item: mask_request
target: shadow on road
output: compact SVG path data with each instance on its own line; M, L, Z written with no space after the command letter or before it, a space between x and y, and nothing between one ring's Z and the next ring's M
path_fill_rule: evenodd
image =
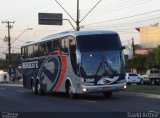
M114 100L118 99L118 100L124 97L118 95L117 97L116 93L112 93L114 94L109 98L105 98L102 93L91 93L89 94L85 94L81 95L83 94L76 95L78 96L74 99L72 100L86 100L95 101L110 100ZM62 98L68 99L72 99L70 98L64 93L57 92L59 93L48 92L41 95L34 95L33 93L29 92L27 93L33 96L48 97L61 98L64 99Z

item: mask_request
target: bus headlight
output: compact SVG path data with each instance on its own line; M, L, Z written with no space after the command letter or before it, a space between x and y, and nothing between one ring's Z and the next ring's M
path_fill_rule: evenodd
M128 88L126 87L128 86L124 85L124 89Z
M85 88L83 88L83 92L86 92L88 90Z

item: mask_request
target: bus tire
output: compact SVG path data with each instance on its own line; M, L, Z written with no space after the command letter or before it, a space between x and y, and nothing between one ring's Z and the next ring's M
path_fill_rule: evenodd
M36 95L38 93L37 88L37 82L33 80L32 80L31 84L32 82L32 93Z
M73 93L73 89L71 84L68 80L66 84L66 93L69 98L74 99L76 98L76 94Z
M112 92L103 92L104 99L105 98L110 98L112 96Z

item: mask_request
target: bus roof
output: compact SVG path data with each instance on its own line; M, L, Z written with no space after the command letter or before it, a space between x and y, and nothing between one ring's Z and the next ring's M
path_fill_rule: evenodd
M59 33L50 35L45 37L40 40L36 41L27 42L21 46L33 45L31 44L33 44L47 41L53 39L53 40L59 38L67 36L74 36L74 37L86 35L91 35L95 34L93 35L104 34L118 34L118 33L114 31L102 30L95 30L93 31L78 31L64 32Z

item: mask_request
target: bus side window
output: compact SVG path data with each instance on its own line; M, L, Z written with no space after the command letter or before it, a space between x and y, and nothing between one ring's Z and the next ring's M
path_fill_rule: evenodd
M21 47L21 55L24 60L25 58L25 47Z
M52 45L52 41L48 41L47 43L46 41L46 45L47 53L50 54L51 54L53 50L52 48L53 46Z
M68 54L68 41L67 37L64 37L61 41L61 50L66 54Z
M45 54L45 43L43 42L44 43L39 43L38 48L39 46L38 51L39 49L38 53L38 56L44 56Z
M58 40L53 40L53 50L52 54L60 54L60 47L61 49L60 42L60 38L59 40L57 39Z
M27 47L24 47L24 57L27 58Z
M25 49L25 57L28 58L28 46L26 46Z
M31 58L33 57L33 45L29 45L28 48L28 57Z
M34 57L37 57L38 55L38 44L34 44Z
M78 75L77 69L76 56L76 43L74 38L70 37L69 42L69 50L70 56L72 67L74 71L75 74Z

